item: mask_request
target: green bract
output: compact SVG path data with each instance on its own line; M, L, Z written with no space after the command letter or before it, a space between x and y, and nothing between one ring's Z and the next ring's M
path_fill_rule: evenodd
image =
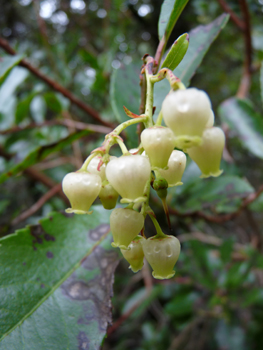
M187 149L187 151L190 157L198 166L202 172L201 178L202 177L204 178L212 176L216 177L222 174L222 170L220 168L220 164L223 150L225 143L225 137L224 133L221 128L216 127L212 127L205 130L203 134L203 143L199 146Z
M169 94L163 102L162 107L163 118L166 124L174 133L176 137L175 142L176 147L183 149L201 144L202 140L202 135L211 114L211 103L207 94L203 91L194 88L190 88L185 90L178 90Z
M139 234L142 229L144 225L144 219L143 215L131 209L116 208L112 212L110 218L110 225L113 237L114 242L112 244L113 247L118 247L122 249L127 249L132 240Z
M129 268L135 273L139 271L143 267L144 253L142 247L142 241L145 241L145 238L141 236L136 236L129 245L127 250L120 249L124 257L130 264Z
M92 204L98 195L100 191L101 187L101 180L100 176L94 174L90 174L85 172L74 172L66 175L62 182L62 187L65 194L68 198L72 207L65 211L69 213L84 214L90 214L89 209Z
M142 245L145 257L151 266L153 270L152 276L158 279L168 279L174 276L175 272L173 268L179 257L180 251L180 243L178 239L173 236L169 236L161 237L158 235L147 239L146 241L142 241Z
M165 168L167 165L170 156L174 148L174 135L172 131L168 128L160 126L155 126L155 127L144 129L141 135L141 142L144 149L146 153L149 158L152 168Z

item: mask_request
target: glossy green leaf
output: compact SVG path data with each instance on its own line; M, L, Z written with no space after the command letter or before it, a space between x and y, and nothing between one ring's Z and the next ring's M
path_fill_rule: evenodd
M198 294L194 292L189 292L191 293L177 293L175 297L173 298L171 302L168 302L165 306L165 311L170 315L177 318L179 317L183 317L188 316L194 311L194 304L198 298Z
M13 165L4 173L0 175L0 183L2 183L11 177L16 175L31 166L41 161L51 154L59 151L76 140L84 136L89 134L91 132L88 130L82 130L84 131L74 133L63 139L57 142L43 146L39 147L30 153L24 160L17 164Z
M3 83L3 82L10 72L15 66L19 64L19 62L23 59L24 55L16 55L14 56L5 56L1 58L0 65L0 84Z
M168 39L181 13L188 2L190 0L164 0L163 5L162 3L161 11L159 19L158 26L159 39L160 41L164 35L166 43Z
M191 186L186 191L182 191L178 196L171 194L171 204L182 213L189 213L199 211L201 211L212 214L218 213L230 213L236 211L240 206L242 199L249 194L254 192L253 188L247 181L236 176L221 176L217 178L211 178L197 182Z
M227 23L229 16L224 13L215 20L209 24L204 26L202 25L197 27L189 32L189 46L187 51L183 59L173 72L177 77L181 79L184 84L188 87L191 79L194 75L197 69L201 63L210 46ZM162 103L164 99L170 90L170 86L167 80L165 79L155 85L154 92L154 104L156 107L155 115L157 116L161 109Z
M61 103L58 98L56 93L50 92L48 92L43 95L43 96L45 100L47 107L51 110L56 113L60 113L62 110L63 109Z
M248 150L254 155L263 160L263 123L259 121L258 117L252 107L242 101L235 98L231 98L222 103L219 108L219 113L222 121L228 124L233 131L234 135L237 136L241 144L244 148Z
M182 60L186 53L189 45L189 36L186 32L185 34L181 35L174 43L170 49L163 63L161 68L169 68L170 70L174 70L179 64Z
M30 106L31 103L34 97L36 96L37 92L32 92L34 93L31 93L24 99L19 102L16 109L15 120L16 124L18 124L22 122L23 120L29 116Z
M129 119L125 113L123 107L124 106L133 113L138 114L139 110L140 100L140 87L139 85L140 63L136 64L123 65L118 69L113 72L111 80L110 89L111 106L118 121L121 123ZM136 147L138 144L138 137L136 133L136 125L132 125L126 129L124 133L126 133L128 137L127 143L129 148Z
M260 76L260 80L261 94L261 99L263 104L263 61L261 63Z
M184 58L177 68L175 69L174 74L179 77L186 86L188 86L192 77L201 63L210 46L217 37L220 32L225 26L229 19L229 15L223 14L209 24L204 26L203 25L199 26L193 30L189 34L190 37L189 42L189 47L187 52Z
M91 216L85 215L67 215L53 212L48 218L41 220L39 225L34 225L18 231L14 234L0 240L0 289L1 293L0 304L0 349L17 350L15 349L34 350L47 349L51 350L66 349L99 349L106 332L108 324L111 320L111 303L113 275L118 259L118 250L113 250L110 245L111 237L108 223L109 219L109 213L100 206L93 208L94 212Z

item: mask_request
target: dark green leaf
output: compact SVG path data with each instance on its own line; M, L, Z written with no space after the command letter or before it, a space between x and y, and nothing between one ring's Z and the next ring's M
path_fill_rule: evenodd
M261 63L260 76L260 80L261 94L261 99L263 104L263 61Z
M2 183L11 177L16 175L31 166L41 161L51 154L59 151L76 140L90 133L89 129L83 131L74 133L63 139L57 142L47 145L39 147L35 150L30 153L24 160L17 164L13 166L6 172L0 175L0 183Z
M242 307L246 307L244 308L260 303L262 306L263 304L263 292L262 288L254 288L254 289L246 291L244 294L243 303L242 302Z
M168 53L162 65L162 69L163 68L165 67L171 69L169 70L174 70L182 60L186 53L189 45L189 36L186 32L185 34L181 35L174 43Z
M228 21L229 15L223 14L215 20L209 24L205 26L200 26L190 31L189 36L189 46L184 58L174 71L174 73L177 77L181 79L183 83L187 86L190 84L190 81L203 59L209 48L220 32L224 27ZM170 91L170 86L167 80L165 79L155 85L154 94L154 105L156 106L156 110L155 114L156 116L160 112L162 103L165 97Z
M23 59L24 55L16 55L14 56L6 56L1 58L0 65L0 84L3 83L3 82L8 75L9 73L12 69L14 67Z
M223 263L225 264L231 261L232 251L233 253L234 247L234 241L231 239L227 239L226 241L225 239L219 249L220 251L220 257Z
M209 48L220 32L225 26L230 16L226 14L223 14L209 24L204 26L203 25L199 26L193 30L189 34L190 37L189 42L189 47L187 52L184 58L177 68L175 69L174 74L181 79L183 83L187 86L189 85L191 79L195 73L202 61Z
M254 155L263 160L263 136L258 132L263 130L263 123L261 127L257 121L257 116L252 107L251 108L248 104L244 104L244 102L235 98L232 98L227 100L220 105L219 110L220 116L223 121L228 124L238 138L243 147L250 151Z
M99 349L108 325L111 320L111 308L110 299L112 292L113 273L118 259L118 251L112 249L110 245L111 237L108 224L109 213L101 207L94 207L92 215L72 216L56 213L51 214L49 218L41 220L39 225L29 226L1 240L0 255L0 288L1 292L0 305L0 322L1 338L0 349L50 350L67 349Z
M15 120L16 124L18 124L24 120L29 114L30 106L31 102L35 96L36 96L37 92L32 92L34 93L29 94L26 98L22 100L18 103L15 116Z
M158 26L159 39L160 41L164 35L166 43L168 39L181 13L188 2L190 0L164 0L163 5L162 3L161 11L159 19Z
M52 111L56 113L60 113L62 110L63 109L61 103L55 93L51 92L48 92L43 95L43 96L45 100L47 107Z
M129 109L132 113L138 114L139 110L140 100L140 88L139 84L140 64L130 64L128 65L124 65L119 68L113 72L111 80L110 89L111 105L117 120L121 123L129 119L125 113L123 107L124 106ZM127 143L129 148L136 147L138 144L138 138L136 132L136 125L133 125L124 130L126 134L127 132L128 138Z
M180 196L172 196L172 205L182 213L189 213L197 211L201 211L214 214L215 213L230 213L236 211L239 207L243 198L254 191L253 187L245 180L235 176L221 176L217 178L211 178L197 182L186 190L181 192Z
M189 315L193 312L194 308L194 304L198 297L198 294L194 292L189 293L176 294L173 300L165 305L165 310L168 314L173 316L174 317L183 317Z

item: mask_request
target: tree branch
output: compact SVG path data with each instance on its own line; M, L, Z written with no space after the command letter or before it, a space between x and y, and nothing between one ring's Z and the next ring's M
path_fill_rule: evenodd
M58 120L46 121L42 123L36 124L38 123L30 123L27 125L22 127L20 126L15 126L11 128L4 130L0 131L0 135L6 135L22 131L31 129L44 127L46 126L61 125L74 128L77 130L88 130L99 133L106 134L111 133L112 129L105 126L91 124L87 124L82 122L66 119L62 119L64 120Z
M84 111L89 114L92 118L96 120L100 123L111 128L115 127L111 123L106 121L101 118L98 112L88 105L86 104L68 90L55 81L54 81L46 76L40 71L29 63L24 59L18 64L27 69L36 76L42 80L54 90L59 92ZM16 53L11 47L6 40L0 37L0 47L10 54L15 55Z
M23 212L13 220L12 219L11 225L15 226L16 225L22 221L26 220L27 218L31 216L36 212L51 198L56 194L62 190L62 188L61 184L57 184L41 197L35 204L25 211Z
M242 30L245 30L245 24L239 17L230 7L225 1L226 0L218 0L218 2L224 11L228 13L230 16L230 18L237 27Z

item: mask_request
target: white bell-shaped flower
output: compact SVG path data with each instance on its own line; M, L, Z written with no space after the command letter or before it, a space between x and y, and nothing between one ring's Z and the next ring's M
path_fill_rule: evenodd
M142 229L144 225L144 217L142 214L131 209L118 208L113 210L110 216L110 226L112 233L114 242L112 244L113 247L118 247L122 249L127 249L132 240L139 234Z
M178 259L180 254L180 249L181 249L179 240L173 236L169 236L163 237L155 236L149 238L146 240L141 242L143 249L145 257L151 266L153 270L152 276L158 279L168 279L173 277L175 273L174 269L173 271L174 266Z
M139 235L133 239L129 245L127 250L125 250L121 249L121 250L123 256L130 264L129 268L135 273L139 271L143 267L144 261L144 253L143 251L141 242L145 240L145 238Z
M198 166L202 172L201 178L205 178L211 176L217 177L223 172L220 168L220 164L223 150L225 143L225 137L224 133L221 128L216 127L212 127L205 130L203 134L203 142L200 146L189 148L187 151L190 157Z
M205 128L211 114L211 103L209 97L204 91L194 88L190 88L185 90L178 90L168 95L163 101L162 108L163 118L166 124L174 133L176 137L175 142L176 147L183 149L198 145L202 142L202 134Z
M95 156L90 162L87 167L87 171L90 173L95 174L100 176L102 181L106 180L106 175L105 173L106 169L106 165L104 162L99 168L100 161L101 163L102 157L100 156ZM110 156L110 161L116 158L115 156Z
M206 128L209 128L214 126L214 122L215 118L213 110L211 108L210 113L210 115L206 125Z
M114 159L107 164L106 171L106 176L108 180L113 187L123 198L121 202L125 202L142 201L144 200L143 196L144 190L146 184L149 179L151 172L151 168L149 160L147 157L139 155L126 155L119 158Z
M149 158L152 168L165 168L167 165L170 156L174 148L174 135L171 129L165 127L159 126L155 126L150 128L144 129L141 135L141 142L144 149Z
M90 174L85 172L72 172L65 176L62 182L62 188L65 194L68 198L70 202L72 208L69 208L65 211L69 213L84 214L89 214L92 212L89 212L90 207L98 195L100 191L101 187L101 180L100 176L94 174Z
M183 151L174 150L171 155L168 162L168 168L167 170L159 169L159 172L162 177L167 181L168 185L168 187L179 186L177 185L182 185L181 179L185 169L186 163L186 156Z

